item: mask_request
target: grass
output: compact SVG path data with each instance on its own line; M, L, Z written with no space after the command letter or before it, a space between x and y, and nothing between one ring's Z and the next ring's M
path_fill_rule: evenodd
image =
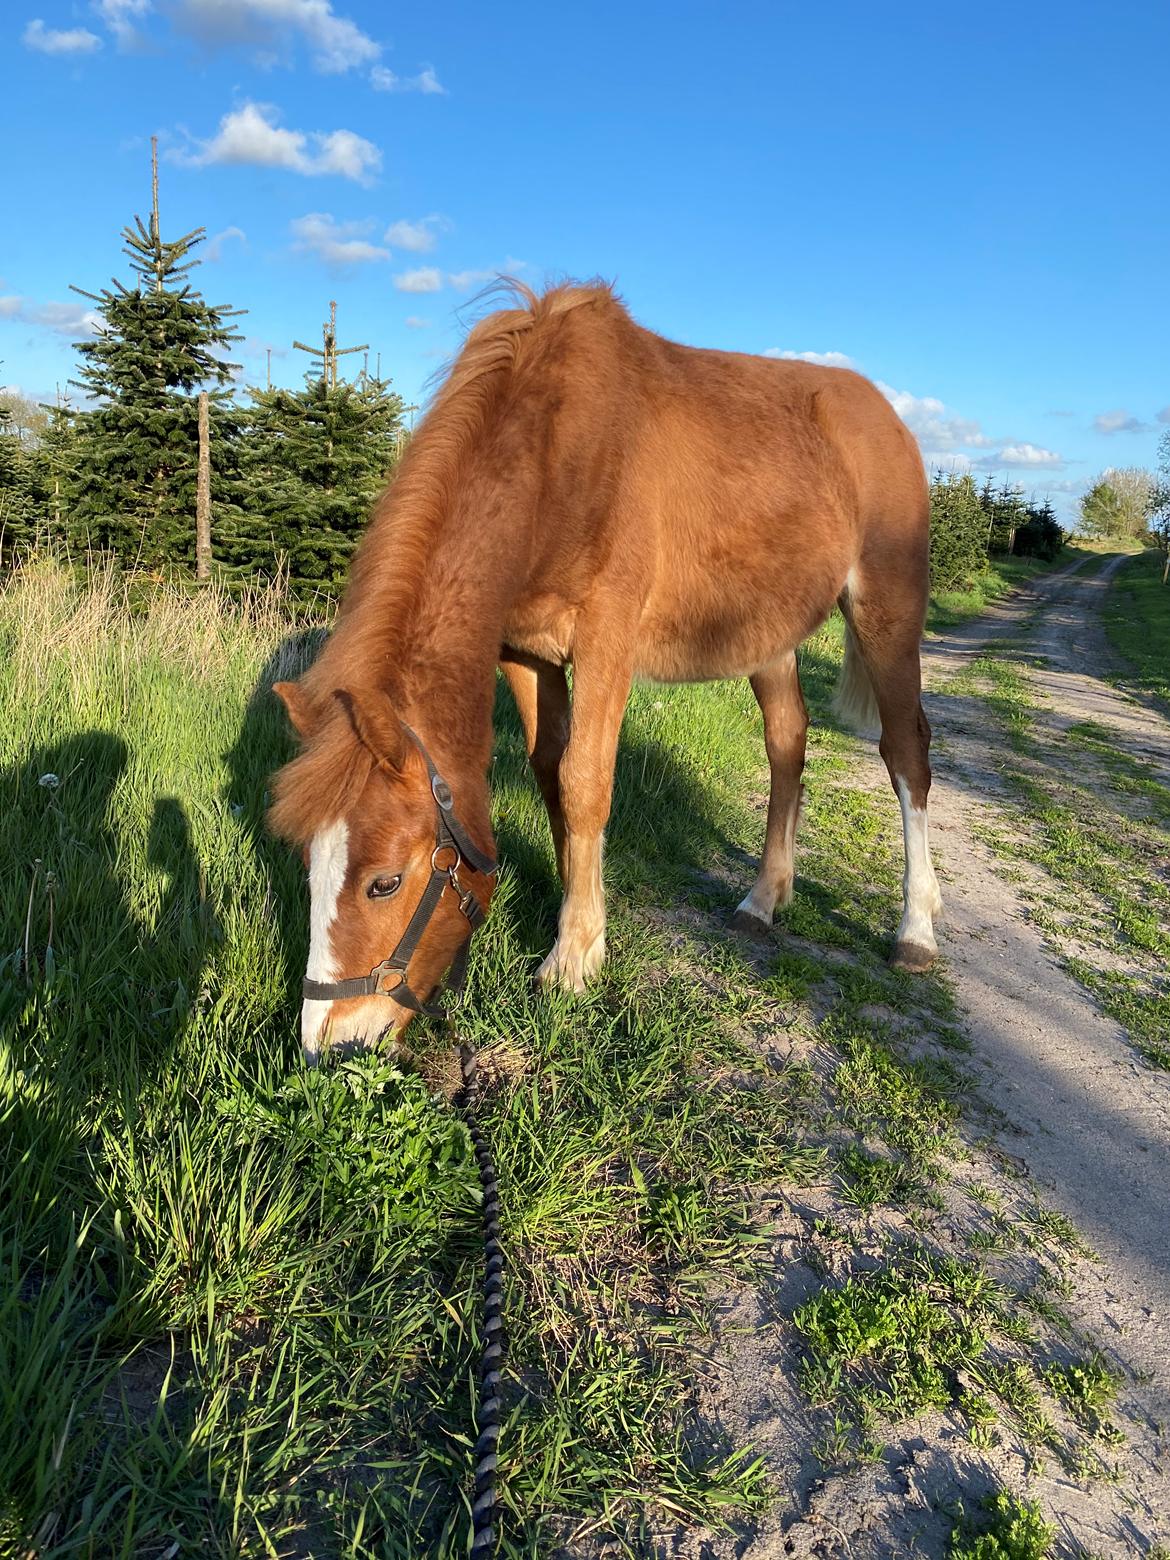
M1093 550L1081 544L1065 545L1052 561L1035 558L997 556L988 559L985 568L954 588L932 593L927 620L927 630L937 631L955 626L982 613L997 600L1026 584L1032 579L1064 567L1082 557L1089 559L1087 567L1095 567Z
M833 1404L838 1412L838 1428L855 1425L858 1439L838 1446L839 1460L880 1450L870 1434L878 1418L895 1421L915 1417L928 1409L946 1409L960 1399L955 1377L984 1354L1003 1299L980 1266L938 1260L925 1253L903 1253L898 1260L869 1273L850 1278L838 1288L825 1290L795 1312L793 1321L808 1347L802 1369L802 1383L813 1404Z
M1057 1528L1045 1521L1039 1507L1033 1503L1022 1502L1002 1489L985 1500L981 1521L965 1522L953 1533L947 1560L1044 1560L1050 1554L1057 1535Z
M0 841L9 871L0 884L0 1545L39 1555L445 1556L466 1548L479 1280L478 1185L466 1130L445 1104L452 1056L441 1032L415 1029L416 1065L371 1055L311 1075L300 1068L296 1024L307 934L302 867L263 831L266 778L289 752L283 717L267 685L294 672L314 643L276 595L129 594L112 573L79 582L48 563L15 574L0 592ZM756 1194L816 1184L836 1210L823 1225L848 1258L873 1216L931 1224L958 1140L961 1034L946 982L895 974L884 964L901 899L896 809L851 784L852 740L819 723L812 739L798 891L771 949L749 949L720 929L750 876L763 825L752 796L764 765L758 710L743 684L635 690L624 729L607 855L613 960L585 999L537 995L530 977L552 934L557 897L550 841L510 702L500 695L492 786L504 871L489 923L477 939L460 1028L481 1049L511 1268L505 1306L511 1348L502 1454L504 1553L515 1557L670 1523L741 1524L775 1498L752 1448L729 1444L697 1416L691 1352L709 1330L705 1294L754 1274L765 1236L751 1210ZM826 1408L851 1441L941 1395L939 1360L973 1352L979 1327L1009 1329L982 1262L950 1266L920 1241L887 1261L888 1287L824 1288L817 1326L839 1374ZM895 1316L865 1399L852 1384L874 1364L846 1357L846 1312L860 1299ZM800 652L806 696L822 721L840 652L832 623Z
M459 1549L466 1520L478 1263L477 1186L465 1130L423 1076L373 1056L313 1075L297 1066L295 989L306 953L300 865L262 833L265 777L287 752L282 720L256 679L290 657L278 604L161 595L135 614L110 576L83 590L50 569L15 580L3 598L3 791L5 972L0 1100L4 1137L0 1254L9 1281L1 1344L2 1521L45 1555L210 1547L217 1553L441 1554ZM506 1431L512 1551L526 1553L548 1518L603 1513L648 1500L707 1521L760 1503L761 1473L748 1457L696 1455L681 1431L686 1385L672 1365L680 1324L661 1315L662 1299L684 1267L734 1262L749 1241L732 1188L807 1174L812 1165L782 1079L752 1094L750 1112L705 1080L739 1055L693 984L660 981L654 937L635 943L618 907L612 976L587 1002L539 1001L529 988L532 957L552 920L547 835L522 767L521 737L505 709L495 779L500 836L512 866L475 962L468 1034L500 1052L495 1013L509 1014L506 1064L521 1076L493 1096L489 1114L515 1276L508 1304L516 1378ZM713 830L751 826L724 792L753 735L742 709L701 690L669 708L639 694L625 761L640 777L613 829L618 878L669 880L706 851ZM648 809L672 818L672 846L645 823Z
M1148 550L1140 553L1121 567L1114 578L1104 612L1105 628L1112 646L1131 670L1119 680L1123 687L1154 700L1165 713L1170 713L1170 584L1162 585L1161 575L1164 561L1160 553Z

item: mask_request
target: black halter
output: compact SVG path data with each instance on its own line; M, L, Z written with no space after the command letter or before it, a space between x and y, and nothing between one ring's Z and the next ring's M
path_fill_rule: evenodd
M420 738L406 726L426 765L437 813L436 842L431 854L431 876L419 902L394 951L367 975L330 983L304 978L303 994L306 999L330 1001L363 996L385 996L414 1011L432 1017L447 1017L440 1004L419 999L407 982L407 967L448 886L458 895L458 908L469 923L467 932L454 957L447 989L457 993L464 983L471 937L486 916L473 894L460 883L459 870L463 864L488 877L496 874L498 863L479 850L455 815L451 790L434 765ZM396 983L386 989L382 982L394 975Z

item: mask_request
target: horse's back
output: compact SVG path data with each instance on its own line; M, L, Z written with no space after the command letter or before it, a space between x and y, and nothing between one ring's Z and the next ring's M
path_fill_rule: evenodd
M569 653L580 616L594 610L610 622L636 609L636 658L641 674L664 680L688 680L749 673L803 641L829 614L868 544L877 535L905 541L904 556L913 572L925 554L925 479L915 443L877 387L852 371L677 344L642 328L617 306L567 314L533 366L531 407L543 406L549 422L533 515L528 582L509 613L509 644L557 659Z
M660 374L651 376L635 435L627 452L622 497L627 533L652 542L654 566L639 633L641 668L650 676L673 679L737 674L754 669L802 642L826 618L873 537L905 541L904 558L913 569L924 548L924 481L917 447L879 389L848 370L663 344Z

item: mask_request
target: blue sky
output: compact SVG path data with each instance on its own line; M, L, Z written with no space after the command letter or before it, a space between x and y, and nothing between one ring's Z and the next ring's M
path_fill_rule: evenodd
M8 0L0 59L7 216L0 244L0 380L41 397L68 378L85 307L69 283L96 290L126 269L116 236L124 221L149 207L149 135L160 136L163 235L203 225L212 237L197 279L208 299L245 308L244 374L262 383L268 345L276 381L294 384L305 366L291 339L317 340L330 298L338 299L341 344L367 342L409 401L458 342L467 305L487 276L506 268L534 282L567 275L613 279L639 321L679 340L756 352L841 355L884 386L931 460L1003 473L1071 508L1089 476L1105 465L1151 464L1170 415L1166 86L1170 8L1156 4L749 4L448 5L393 9L358 0Z

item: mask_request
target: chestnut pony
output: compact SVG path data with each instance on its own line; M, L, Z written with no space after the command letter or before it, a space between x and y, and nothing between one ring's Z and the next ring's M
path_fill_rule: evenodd
M333 635L302 680L276 686L303 747L275 779L273 827L305 850L311 893L311 940L301 1034L310 1061L326 1042L351 1048L403 1027L457 955L492 894L489 784L495 667L502 667L519 710L533 770L547 807L564 893L555 943L539 978L576 991L601 967L606 947L602 855L621 720L634 677L670 682L748 676L761 708L772 789L759 876L732 918L739 929L761 932L790 895L807 723L794 651L838 604L848 625L837 709L857 727L881 725L880 748L901 806L905 846L904 910L892 962L923 971L937 954L932 922L942 905L926 839L929 729L921 707L919 647L928 588L928 493L922 461L910 434L873 384L848 370L677 345L637 325L607 286L563 285L539 295L510 283L513 305L485 317L472 330L359 545ZM449 817L467 848L435 831Z

